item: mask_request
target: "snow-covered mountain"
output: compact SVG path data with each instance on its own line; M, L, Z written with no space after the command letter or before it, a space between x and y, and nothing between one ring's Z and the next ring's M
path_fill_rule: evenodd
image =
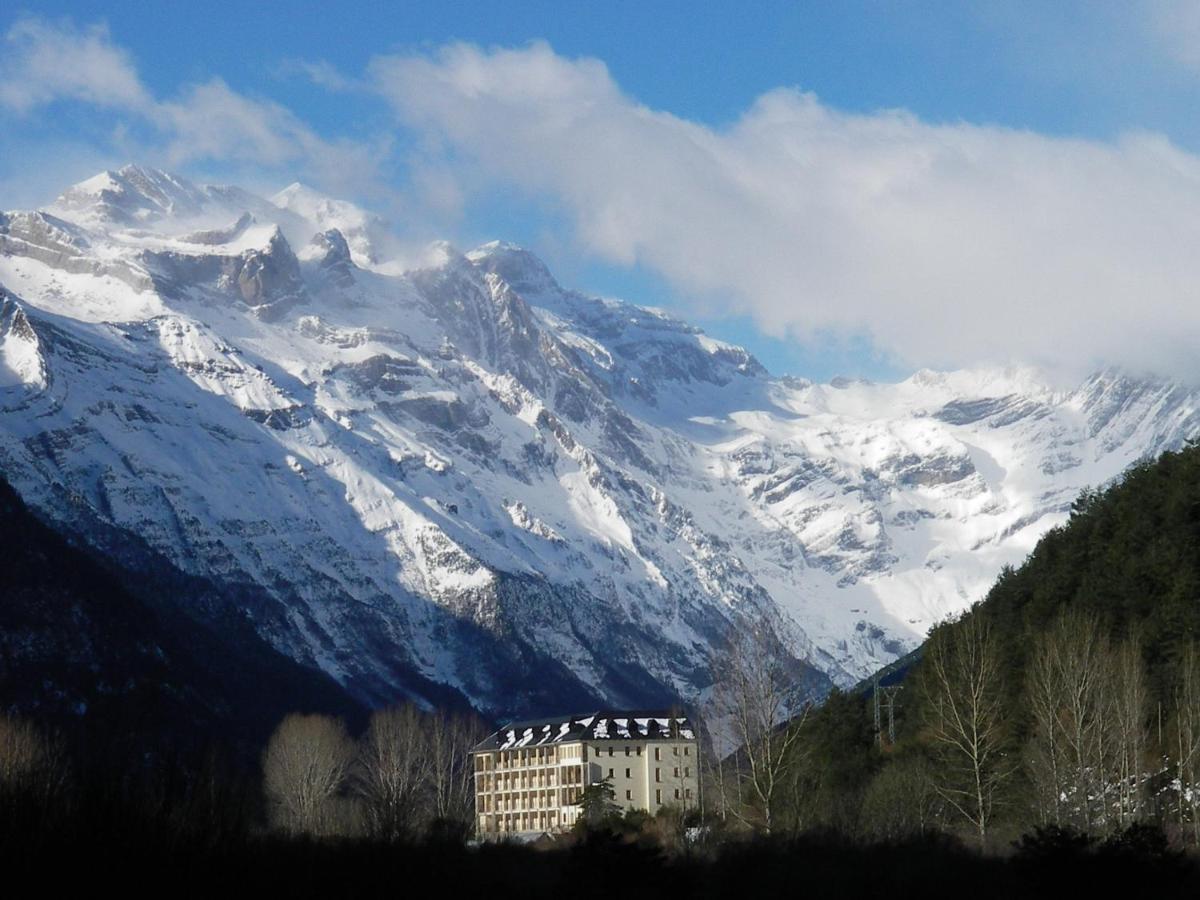
M750 354L658 311L565 290L535 256L510 244L492 243L465 254L439 244L422 267L398 273L381 219L296 184L270 199L132 166L74 185L45 211L0 213L0 471L45 518L81 535L134 532L181 568L262 598L245 611L265 638L292 657L326 670L361 698L381 703L444 684L491 712L521 712L555 703L638 704L701 696L710 682L709 653L732 630L765 621L815 690L856 680L915 646L931 623L979 598L1004 564L1018 562L1048 528L1063 521L1081 487L1103 483L1143 456L1183 443L1200 426L1200 396L1178 385L1104 372L1065 392L1028 369L919 373L896 385L773 378Z

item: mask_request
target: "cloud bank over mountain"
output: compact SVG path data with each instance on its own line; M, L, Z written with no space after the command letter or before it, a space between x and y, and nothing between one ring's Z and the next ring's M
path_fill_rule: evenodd
M435 136L472 176L513 185L561 204L586 249L613 263L647 265L681 288L750 313L771 333L862 332L907 364L952 365L1018 356L1040 363L1086 367L1102 361L1193 373L1190 350L1200 333L1200 309L1193 303L1200 269L1194 243L1200 231L1200 160L1156 134L1127 134L1108 144L964 123L929 124L899 109L863 115L843 113L796 89L779 89L764 95L729 127L712 128L645 107L621 91L600 61L566 59L540 43L517 51L452 45L430 56L379 58L372 69L403 123Z
M380 207L404 210L411 221L441 218L430 227L444 233L447 218L487 196L521 197L554 209L583 256L618 266L638 265L663 277L684 301L712 311L751 315L765 333L810 342L864 337L901 367L946 367L1015 361L1062 368L1069 377L1107 363L1197 379L1192 349L1200 335L1200 306L1193 302L1200 279L1200 159L1159 133L1133 132L1102 142L958 121L930 123L904 110L846 113L799 89L784 87L764 93L734 121L716 126L649 108L621 88L601 60L562 56L544 42L513 49L457 44L414 53L377 56L363 72L341 73L323 62L291 63L317 88L373 96L392 110L370 134L324 135L298 112L268 98L241 93L218 76L165 93L148 88L132 57L106 29L24 18L8 30L0 73L0 111L19 122L55 102L77 103L107 111L122 137L116 151L176 166L211 162L295 171L319 186L353 196L392 194Z

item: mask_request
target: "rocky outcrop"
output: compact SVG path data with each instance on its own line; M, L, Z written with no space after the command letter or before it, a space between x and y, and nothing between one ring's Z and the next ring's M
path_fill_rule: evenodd
M142 253L142 259L156 289L168 299L181 300L196 292L226 296L242 303L259 318L270 321L277 320L287 311L307 300L307 289L301 276L299 262L280 230L276 227L263 247L251 249L235 254L209 253L188 253L154 250Z

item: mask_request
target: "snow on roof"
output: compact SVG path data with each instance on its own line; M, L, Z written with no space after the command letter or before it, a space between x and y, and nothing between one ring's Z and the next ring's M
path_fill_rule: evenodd
M492 734L476 747L477 751L514 749L593 740L659 740L674 739L695 740L695 731L687 715L674 715L669 711L601 711L595 713L509 723Z

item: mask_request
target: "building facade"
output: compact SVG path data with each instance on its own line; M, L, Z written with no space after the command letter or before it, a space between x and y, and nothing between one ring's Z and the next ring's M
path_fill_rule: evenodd
M640 809L654 814L664 807L695 808L699 801L699 746L690 720L676 712L603 712L508 724L487 738L473 750L477 834L481 840L567 831L574 825L581 812L579 804L585 787L608 780L614 790L614 802L623 810Z

